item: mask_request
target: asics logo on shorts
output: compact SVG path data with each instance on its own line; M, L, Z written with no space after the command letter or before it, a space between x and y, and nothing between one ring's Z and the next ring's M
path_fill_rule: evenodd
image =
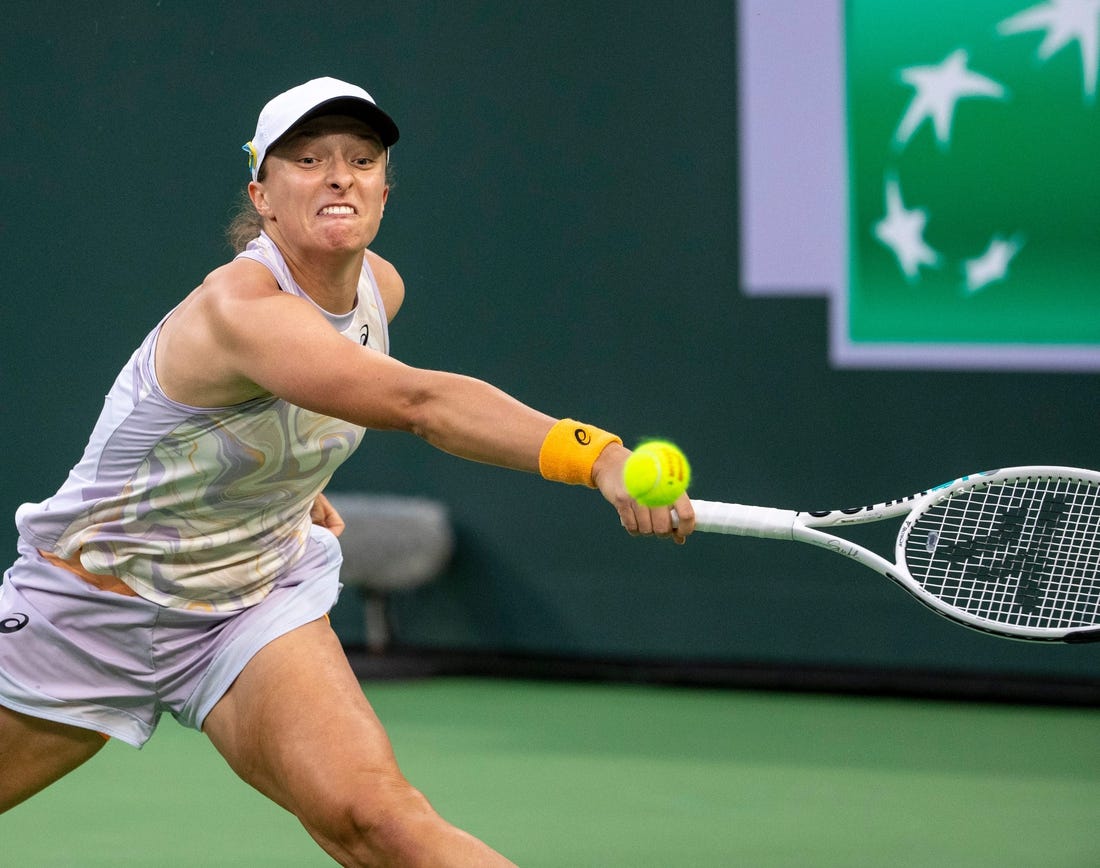
M15 612L0 621L0 634L7 634L14 633L22 629L29 621L29 617L23 613Z

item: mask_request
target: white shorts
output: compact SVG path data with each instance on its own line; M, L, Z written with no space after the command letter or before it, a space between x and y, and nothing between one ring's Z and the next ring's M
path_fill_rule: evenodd
M33 547L20 540L20 557L6 574L0 589L0 704L25 714L98 731L139 748L148 740L165 710L185 726L200 730L206 716L254 655L273 639L327 614L339 594L340 547L332 533L314 525L305 554L281 577L265 600L240 612L221 613L166 608L136 596L126 596L94 587L71 572L46 562Z

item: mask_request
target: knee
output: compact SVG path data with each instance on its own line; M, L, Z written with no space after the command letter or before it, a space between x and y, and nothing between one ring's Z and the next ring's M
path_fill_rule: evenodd
M371 786L344 794L328 806L319 829L310 829L342 864L356 866L429 864L433 841L445 823L422 794L404 779L400 778L373 782Z

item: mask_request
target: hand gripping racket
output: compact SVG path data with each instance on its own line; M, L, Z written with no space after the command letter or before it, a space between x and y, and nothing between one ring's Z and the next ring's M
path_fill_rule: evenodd
M1075 468L1038 466L1010 468L974 474L898 500L863 507L816 512L803 512L692 499L697 530L746 536L799 540L842 554L886 576L935 611L963 625L989 633L1024 640L1076 642L1100 641L1100 473ZM877 521L906 514L896 540L896 563L821 528Z

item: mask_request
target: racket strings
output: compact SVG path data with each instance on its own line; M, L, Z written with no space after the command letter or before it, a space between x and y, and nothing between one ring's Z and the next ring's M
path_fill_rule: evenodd
M924 510L913 523L905 543L905 559L911 575L927 591L952 607L994 622L1023 627L1073 628L1095 625L1100 621L1100 484L1080 479L1026 477L967 488L944 497Z

